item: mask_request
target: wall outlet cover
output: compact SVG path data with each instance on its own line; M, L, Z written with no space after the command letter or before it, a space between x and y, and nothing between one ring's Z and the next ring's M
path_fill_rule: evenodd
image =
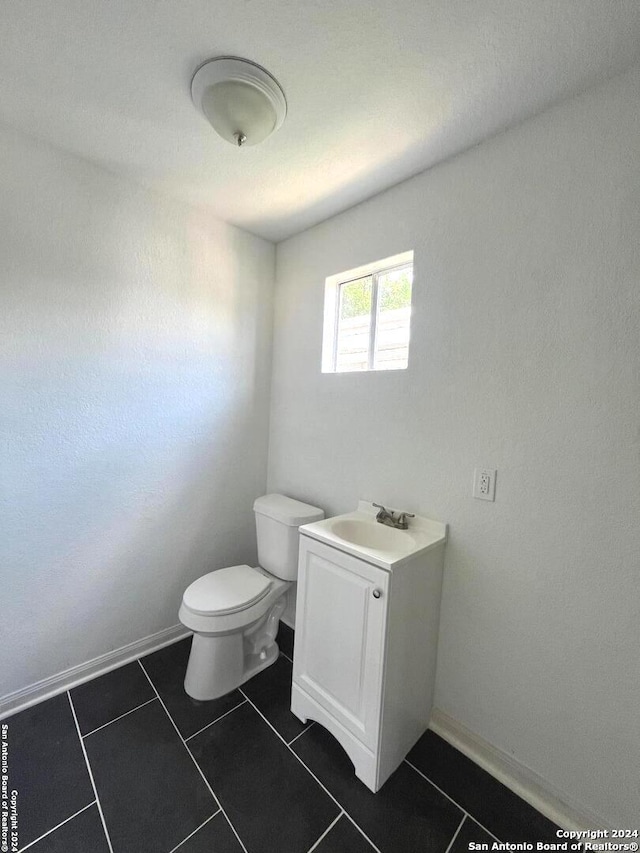
M473 498L490 501L495 501L495 490L497 471L496 469L482 468L476 468L474 474Z

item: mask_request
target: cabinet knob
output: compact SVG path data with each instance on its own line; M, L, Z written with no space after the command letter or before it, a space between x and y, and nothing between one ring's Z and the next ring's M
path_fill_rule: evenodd
M374 588L372 593L373 597L377 599L381 598L382 594L382 591L378 588Z

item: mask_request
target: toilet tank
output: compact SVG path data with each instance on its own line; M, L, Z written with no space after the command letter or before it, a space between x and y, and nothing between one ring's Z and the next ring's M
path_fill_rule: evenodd
M256 499L254 505L256 524L259 565L271 574L283 580L292 581L296 580L298 571L298 529L301 525L324 519L324 513L321 509L279 494L270 494Z

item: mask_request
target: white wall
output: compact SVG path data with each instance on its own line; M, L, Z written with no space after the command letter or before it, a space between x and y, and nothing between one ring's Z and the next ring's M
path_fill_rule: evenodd
M337 513L352 509L360 497L407 509L450 522L440 644L436 704L440 709L535 772L574 803L614 825L637 824L640 768L640 243L640 69L633 70L278 246L269 486ZM415 250L414 310L409 369L404 372L329 375L320 373L324 277L329 275L409 249ZM496 504L471 499L473 466L498 468Z
M207 569L256 559L252 499L265 491L274 258L274 246L185 206L164 200L71 157L5 131L0 136L0 252L1 488L2 636L0 696L177 623L178 606L185 586Z

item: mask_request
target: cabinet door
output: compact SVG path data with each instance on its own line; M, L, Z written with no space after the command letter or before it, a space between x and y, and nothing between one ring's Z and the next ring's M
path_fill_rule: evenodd
M380 718L385 633L389 576L387 572L307 537L301 535L296 616L296 635L294 665L294 682L363 743L373 749L377 742Z

